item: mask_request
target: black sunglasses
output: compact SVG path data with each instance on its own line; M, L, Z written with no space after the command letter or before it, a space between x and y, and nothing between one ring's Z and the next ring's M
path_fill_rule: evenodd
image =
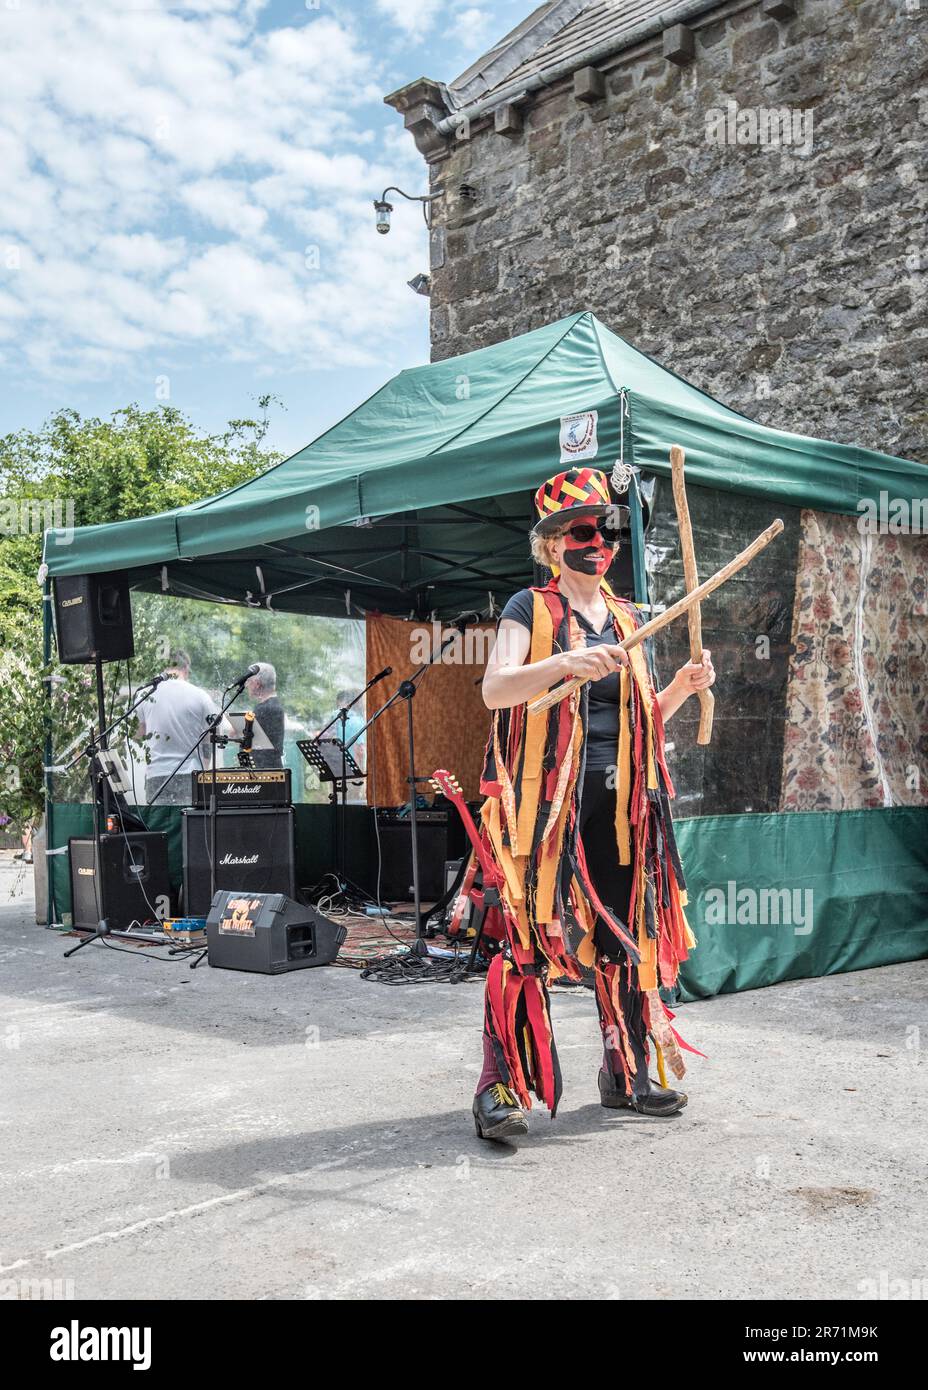
M568 528L568 534L576 541L585 544L593 542L599 536L605 543L614 547L618 544L618 538L611 537L601 532L596 524L585 522L579 522Z

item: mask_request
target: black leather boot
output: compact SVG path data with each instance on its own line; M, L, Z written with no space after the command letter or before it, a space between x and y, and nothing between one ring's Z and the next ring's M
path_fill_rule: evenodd
M478 1137L488 1140L503 1140L525 1135L528 1131L527 1117L507 1087L501 1082L497 1082L475 1096L473 1104L475 1127Z
M598 1080L601 1103L604 1108L629 1108L640 1114L651 1116L667 1116L675 1114L684 1108L688 1100L687 1094L663 1087L651 1081L648 1094L640 1096L629 1096L621 1089L617 1078L600 1069Z

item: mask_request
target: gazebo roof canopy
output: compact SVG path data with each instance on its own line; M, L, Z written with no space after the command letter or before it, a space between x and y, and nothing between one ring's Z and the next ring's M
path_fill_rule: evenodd
M564 417L596 411L596 454L582 459L608 471L620 454L644 470L668 475L670 444L683 445L691 483L855 515L861 499L920 499L927 491L928 467L875 452L763 427L718 402L639 352L585 311L487 348L400 373L338 424L278 466L226 493L156 516L46 535L45 560L53 576L126 569L134 586L226 602L257 602L282 611L344 615L351 605L396 614L437 612L443 616L485 606L488 590L502 596L532 579L526 534L533 521L531 495L543 479L568 466L561 444Z

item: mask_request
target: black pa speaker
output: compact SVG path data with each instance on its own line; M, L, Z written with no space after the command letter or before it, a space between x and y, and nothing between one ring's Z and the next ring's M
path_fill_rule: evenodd
M90 664L99 657L102 661L128 660L134 656L134 642L128 580L125 572L58 577L53 583L56 633L59 659L63 664Z
M272 974L328 964L335 959L347 933L347 927L332 922L311 906L302 904L285 895L219 891L212 902L206 925L209 964L214 967Z
M97 871L94 839L85 837L70 838L69 847L73 925L78 928L96 930L103 909L112 930L123 930L134 922L142 923L171 915L171 901L166 834L158 832L129 832L101 834L102 873ZM102 878L102 895L99 886Z
M262 894L275 893L295 897L294 813L291 807L247 808L217 811L217 860L216 887L242 893ZM186 915L206 915L210 905L210 816L205 810L185 810L183 816L184 911Z

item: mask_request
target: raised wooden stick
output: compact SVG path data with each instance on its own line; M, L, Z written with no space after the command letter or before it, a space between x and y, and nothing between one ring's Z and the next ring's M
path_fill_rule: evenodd
M724 583L746 565L785 528L782 519L776 519L747 547L712 576L656 617L644 624L617 646L616 650L629 650L644 641L680 616ZM568 696L586 682L585 677L573 677L528 704L528 713L534 713L544 711Z
M692 530L684 479L685 453L681 446L673 445L670 451L673 493L677 517L684 571L686 591L693 592L699 585ZM711 739L715 699L710 689L697 691L700 707L700 718L696 744L707 745ZM688 612L690 652L691 661L698 663L702 660L701 608L697 602Z

